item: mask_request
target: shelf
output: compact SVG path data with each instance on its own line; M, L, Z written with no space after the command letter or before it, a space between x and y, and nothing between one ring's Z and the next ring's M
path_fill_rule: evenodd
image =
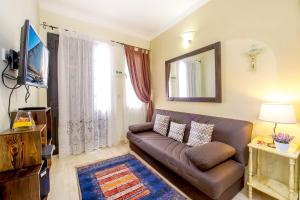
M44 124L40 125L36 125L35 127L28 129L21 130L17 130L9 129L4 131L0 133L0 135L5 135L20 134L34 132L39 132L45 129L46 127L46 125Z
M39 174L40 171L43 164L43 161L41 164L28 167L25 167L21 169L12 170L3 172L0 172L0 184L2 183L14 181L19 179L22 178L35 175L35 174Z
M275 180L262 175L258 176L257 175L252 177L252 183L251 185L253 188L258 190L269 195L270 196L275 198L279 200L297 200L298 198L298 194L297 192L293 192L292 194L292 198L289 198L289 187L285 184ZM250 185L249 183L248 181L248 185ZM280 193L278 192L279 190L280 192Z

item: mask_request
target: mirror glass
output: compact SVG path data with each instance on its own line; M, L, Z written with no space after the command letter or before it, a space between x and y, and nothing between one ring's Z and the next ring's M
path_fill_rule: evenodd
M214 102L219 103L222 101L221 88L221 42L215 43L196 50L166 61L166 91L167 97L169 101L181 101L204 102Z
M169 88L169 97L216 97L215 84L215 50L211 50L189 57L170 63Z

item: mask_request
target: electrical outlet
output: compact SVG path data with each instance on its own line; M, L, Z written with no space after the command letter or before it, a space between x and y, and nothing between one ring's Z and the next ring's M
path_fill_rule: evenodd
M7 50L5 48L1 48L1 61L6 61L7 59Z

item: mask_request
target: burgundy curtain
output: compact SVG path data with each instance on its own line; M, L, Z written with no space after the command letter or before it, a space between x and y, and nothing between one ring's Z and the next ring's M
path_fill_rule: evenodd
M143 102L147 104L147 114L146 118L147 122L151 121L152 116L153 112L153 107L151 97L150 73L150 64L149 51L147 50L137 48L132 46L126 45L125 46L125 50L126 58L130 76L131 82L133 86L135 92L138 98Z

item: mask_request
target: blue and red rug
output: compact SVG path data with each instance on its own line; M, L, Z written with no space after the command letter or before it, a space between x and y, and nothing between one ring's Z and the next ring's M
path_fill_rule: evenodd
M129 154L126 155L103 161L77 168L77 172L82 200L104 200L108 199L115 200L139 200L137 199L146 200L181 200L185 199L183 196L170 186L157 175L155 174L133 155Z

